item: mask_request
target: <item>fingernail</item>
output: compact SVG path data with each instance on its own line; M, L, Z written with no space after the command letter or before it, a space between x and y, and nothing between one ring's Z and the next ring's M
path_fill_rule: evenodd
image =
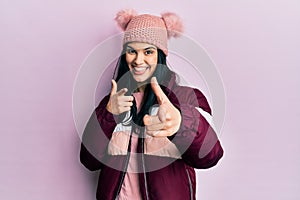
M155 83L157 83L157 81L156 77L152 77L152 81Z

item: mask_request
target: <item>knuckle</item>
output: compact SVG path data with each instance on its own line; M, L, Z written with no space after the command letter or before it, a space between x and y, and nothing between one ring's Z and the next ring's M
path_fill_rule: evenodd
M165 127L169 128L172 127L172 122L168 121L170 122L166 122L165 125Z

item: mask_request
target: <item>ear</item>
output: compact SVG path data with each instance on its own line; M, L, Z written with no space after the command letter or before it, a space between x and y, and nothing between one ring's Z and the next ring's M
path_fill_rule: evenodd
M168 34L168 38L175 37L179 37L183 31L183 24L179 16L174 13L168 12L166 12L161 14L162 18L164 21L165 22Z
M133 17L137 16L137 12L135 10L131 9L126 9L124 10L120 10L116 15L115 19L119 27L124 31L126 30L128 24Z

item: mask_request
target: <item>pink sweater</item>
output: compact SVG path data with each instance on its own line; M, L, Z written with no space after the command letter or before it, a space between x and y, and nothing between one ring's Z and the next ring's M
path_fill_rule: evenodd
M138 169L138 164L136 159L135 152L137 152L138 136L135 134L132 135L131 152L133 152L130 157L129 162L127 173L126 173L119 196L118 200L142 200L142 196L140 191L139 184ZM141 102L143 97L143 93L141 92L137 92L139 93L134 93L133 95L135 98L137 109L139 112Z

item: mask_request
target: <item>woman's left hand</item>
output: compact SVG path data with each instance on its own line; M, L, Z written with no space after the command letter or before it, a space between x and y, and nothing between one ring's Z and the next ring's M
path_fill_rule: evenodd
M173 105L165 94L160 87L155 77L152 77L151 82L151 86L157 98L159 105L158 113L156 115L152 116L149 115L145 115L143 119L146 129L146 133L154 137L162 137L171 136L177 132L179 130L181 122L181 115L178 109Z

